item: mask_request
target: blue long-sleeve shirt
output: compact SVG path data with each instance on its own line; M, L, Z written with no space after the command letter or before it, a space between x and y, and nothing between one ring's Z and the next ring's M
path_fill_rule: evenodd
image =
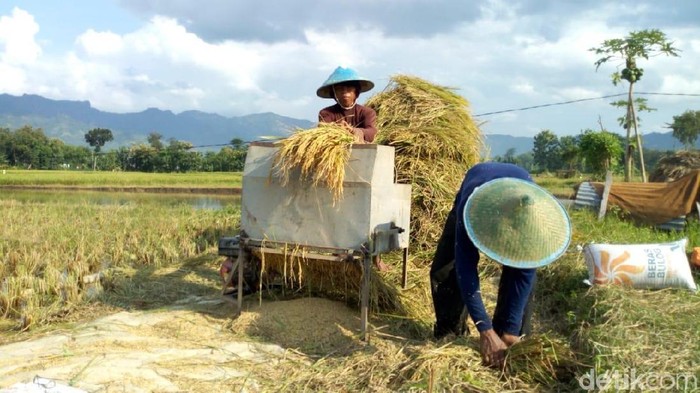
M468 236L462 217L467 200L477 187L491 180L507 177L533 181L527 171L520 167L512 164L489 162L475 165L466 174L455 200L455 212L457 216L455 232L455 266L461 295L469 314L480 333L493 328L492 323L486 311L481 295L479 277L477 268L480 257L478 250ZM527 301L528 293L522 294L525 296L516 296L513 304L507 305L507 307L513 307L522 311Z

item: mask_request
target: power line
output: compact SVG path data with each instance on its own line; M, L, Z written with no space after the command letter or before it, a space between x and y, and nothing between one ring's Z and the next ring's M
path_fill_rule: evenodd
M484 113L473 115L475 117L485 116L504 113L537 109L546 107L564 105L581 102L596 100L622 96L625 96L629 93L617 93L619 94L614 94L596 97L592 97L566 101L544 104L513 109L509 109ZM649 95L672 96L685 96L700 97L700 94L692 93L670 93L648 92L636 92L635 95ZM211 147L215 147L232 146L232 143L226 143L222 144L201 145L189 147L193 149ZM252 141L245 141L241 144L248 144Z
M649 92L637 92L634 94L643 95L654 95L675 96L694 96L696 97L700 96L700 94L692 93L669 93Z
M615 94L596 97L585 98L574 100L552 103L533 106L489 112L473 115L476 117L485 116L504 113L534 109L553 106L563 105L587 101L603 99L627 95L627 93L618 93L620 94ZM645 92L637 92L636 95L652 95L675 96L700 96L700 94L688 93L667 93Z
M476 117L504 113L527 110L546 107L552 106L563 105L574 103L601 99L614 97L626 95L626 93L619 93L621 94L608 95L599 97L587 98L580 99L561 102L545 104L520 108L503 110L499 111L490 112L479 114L473 115Z

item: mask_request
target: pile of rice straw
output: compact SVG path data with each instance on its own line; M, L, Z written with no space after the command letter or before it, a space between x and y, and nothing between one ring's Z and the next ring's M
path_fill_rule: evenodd
M508 376L515 376L530 384L538 384L550 387L556 385L558 381L565 381L574 379L580 370L581 363L577 360L577 356L570 348L568 344L562 340L550 337L545 334L540 334L527 337L507 350L504 370L504 374Z
M685 151L681 150L669 155L662 157L657 163L654 171L650 176L649 180L653 182L669 182L677 180L683 177L693 171L700 169L700 152L696 151Z
M411 245L420 249L432 249L440 236L444 223L464 174L470 167L479 162L483 141L481 132L468 110L469 102L449 88L433 84L417 77L402 75L394 75L385 90L369 99L366 104L377 112L377 143L395 147L397 183L412 183Z
M343 192L343 184L345 173L345 166L350 156L351 146L354 141L353 135L349 133L346 127L333 123L320 123L318 127L306 130L299 130L280 142L280 148L277 153L273 166L273 173L280 177L282 185L288 184L290 176L295 176L294 171L299 171L299 177L301 181L310 181L313 187L320 185L328 187L333 196L333 201L336 202L342 198Z

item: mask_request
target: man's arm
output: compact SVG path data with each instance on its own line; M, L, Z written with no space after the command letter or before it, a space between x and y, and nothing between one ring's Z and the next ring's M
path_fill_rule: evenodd
M373 109L366 107L362 107L361 117L363 121L360 125L362 127L354 127L353 132L357 137L359 133L355 130L360 130L363 140L369 143L373 142L378 130L377 131L376 124L376 113Z

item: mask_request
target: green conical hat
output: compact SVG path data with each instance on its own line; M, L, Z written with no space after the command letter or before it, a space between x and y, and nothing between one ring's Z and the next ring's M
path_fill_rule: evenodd
M546 265L556 260L565 252L569 244L572 232L570 219L566 211L559 201L546 190L531 182L513 178L502 178L490 181L475 189L466 204L463 213L463 221L469 237L478 249L492 259L505 265L518 268L534 268Z

